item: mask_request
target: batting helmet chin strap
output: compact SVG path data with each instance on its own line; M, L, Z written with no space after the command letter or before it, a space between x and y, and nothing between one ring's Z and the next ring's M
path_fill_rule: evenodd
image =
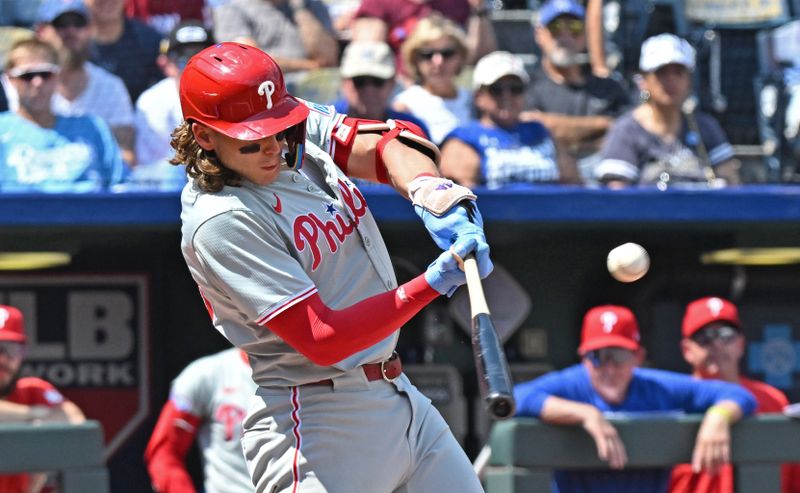
M283 132L285 137L286 142L288 149L284 156L287 166L291 169L300 169L302 165L305 152L306 121L304 121L287 129Z

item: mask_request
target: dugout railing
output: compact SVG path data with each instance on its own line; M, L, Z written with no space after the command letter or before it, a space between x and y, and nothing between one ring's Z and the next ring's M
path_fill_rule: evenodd
M557 469L604 469L607 465L598 459L595 445L590 437L581 427L548 425L532 418L515 418L494 424L490 437L491 454L484 478L487 493L528 493L549 492L552 470ZM743 420L732 427L732 462L735 468L736 492L780 492L780 463L800 461L800 422L781 415L761 415ZM622 419L613 421L625 445L628 457L627 468L651 468L689 462L702 415L688 415L674 419Z
M103 432L99 422L90 420L80 424L0 424L0 474L37 471L58 473L61 493L109 493L109 476L104 460Z

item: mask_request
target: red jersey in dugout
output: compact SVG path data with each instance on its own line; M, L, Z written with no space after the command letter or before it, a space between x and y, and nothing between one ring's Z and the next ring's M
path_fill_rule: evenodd
M31 405L35 405L56 406L64 402L64 396L53 386L47 382L38 378L30 377L25 378L21 378L17 383L14 391L5 398L6 401L20 404ZM24 493L28 491L29 478L29 474L15 474L11 475L0 475L0 492L5 493Z
M733 493L735 484L734 480L733 467L729 465L723 467L718 475L712 476L704 473L696 474L692 472L691 464L680 464L673 469L668 493ZM781 413L788 402L786 396L778 389L762 382L745 378L741 378L739 383L753 394L757 402L756 413ZM800 465L793 464L782 467L782 493L800 493Z

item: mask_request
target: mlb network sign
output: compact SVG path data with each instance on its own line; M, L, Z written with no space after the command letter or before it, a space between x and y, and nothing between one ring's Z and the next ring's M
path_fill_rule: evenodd
M146 360L147 280L145 276L119 275L48 275L50 276L0 277L0 303L17 307L24 314L28 348L22 371L23 375L43 378L53 384L81 408L88 418L102 422L106 441L106 457L111 456L135 431L138 425L146 418L148 409L148 368Z

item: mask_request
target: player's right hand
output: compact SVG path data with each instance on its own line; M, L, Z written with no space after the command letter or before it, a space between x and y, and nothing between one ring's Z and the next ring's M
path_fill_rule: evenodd
M477 245L477 240L471 236L467 238L458 240L451 246L450 250L444 252L433 262L429 266L425 273L425 279L432 288L438 292L449 297L455 292L458 287L466 283L466 277L464 271L460 268L459 261L475 249Z
M605 419L601 412L598 410L586 417L582 423L583 428L587 431L594 440L596 444L599 458L607 462L612 469L623 469L627 461L627 454L623 443L615 427Z
M448 250L456 241L475 238L475 246L469 251L475 254L478 269L481 279L487 276L493 271L493 265L489 255L489 247L483 229L483 220L476 203L471 200L465 200L454 206L440 216L438 216L415 204L415 211L422 220L435 243L443 250Z

